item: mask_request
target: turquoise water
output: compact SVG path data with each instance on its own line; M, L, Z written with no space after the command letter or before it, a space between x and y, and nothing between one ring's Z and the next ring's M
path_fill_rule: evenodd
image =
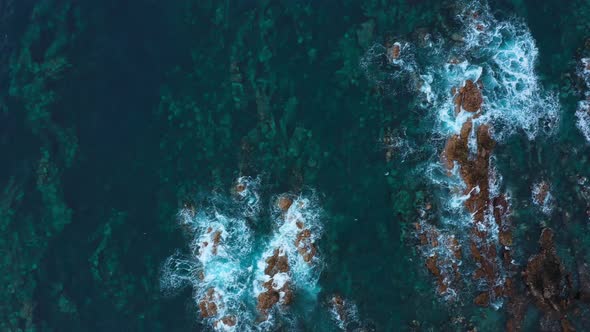
M189 330L354 331L561 331L589 329L588 211L590 204L588 117L590 4L586 1L353 1L140 1L0 0L0 86L0 140L4 153L0 207L1 247L0 331L184 331Z

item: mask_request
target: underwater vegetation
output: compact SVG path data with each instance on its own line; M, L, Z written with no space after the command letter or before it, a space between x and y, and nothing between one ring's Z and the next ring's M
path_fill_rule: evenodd
M213 0L145 1L0 0L0 144L3 150L0 196L0 299L0 330L5 331L487 331L584 331L590 329L590 164L590 69L590 2L583 0L561 1L501 0L475 1L395 0L335 1Z

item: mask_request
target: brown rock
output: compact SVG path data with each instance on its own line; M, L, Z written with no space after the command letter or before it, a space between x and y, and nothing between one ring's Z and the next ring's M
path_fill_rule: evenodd
M288 259L287 255L279 255L279 250L275 249L272 256L266 259L267 265L265 269L265 274L272 277L276 274L280 272L289 272L290 268L288 263Z
M263 313L267 313L269 309L273 307L275 304L279 302L279 294L276 290L271 289L264 292L263 292L258 295L258 302L257 306L258 310L262 312Z
M542 181L538 186L538 190L536 194L535 194L533 198L535 203L539 205L543 205L547 196L549 193L550 186L549 185L546 181Z
M460 89L459 93L461 100L461 105L466 111L471 112L475 112L480 109L483 102L483 98L479 87L471 80L467 80L465 83L465 86Z
M489 306L490 297L489 294L490 293L484 292L482 293L481 293L474 299L474 303L479 306L481 307L485 307Z
M218 254L217 253L218 246L221 240L221 238L222 232L218 230L218 231L215 232L212 237L213 238L213 242L212 253L214 255Z
M454 236L453 238L451 238L449 246L450 246L450 248L454 254L455 258L459 260L462 258L462 254L460 245L458 241Z
M246 190L246 185L242 183L238 183L237 185L236 183L235 190L237 194L241 193Z
M512 244L512 234L510 230L501 230L499 233L499 242L504 246L511 246Z
M312 260L315 255L316 251L315 245L313 243L311 237L311 232L308 228L298 233L297 237L294 243L300 255L303 255L304 261L309 262Z
M396 42L388 49L388 53L387 54L390 61L394 61L398 59L399 59L401 51L401 47L400 43Z
M289 283L286 283L281 289L282 292L284 292L283 299L283 305L285 305L287 306L291 304L293 300L293 293L290 287L289 288Z
M286 196L282 196L278 198L277 205L280 210L284 212L286 212L292 204L292 199Z
M213 317L217 315L217 306L215 302L214 303L215 290L212 288L210 288L205 295L201 300L199 303L199 307L201 314L202 317L205 318Z
M339 295L334 295L331 300L331 303L334 310L337 314L339 320L343 321L346 315L345 308L345 303L343 298Z
M232 327L236 325L237 321L235 316L229 315L222 317L222 319L218 321L215 322L215 328L217 328L219 322L222 322L224 325Z

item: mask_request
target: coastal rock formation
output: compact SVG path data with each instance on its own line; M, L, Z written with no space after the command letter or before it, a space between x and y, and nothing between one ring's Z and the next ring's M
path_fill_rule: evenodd
M268 280L263 283L264 291L259 294L257 300L258 301L257 308L264 316L267 316L270 309L276 304L289 305L292 300L292 293L290 279L288 275L290 268L287 255L278 249L275 249L272 256L268 257L265 261L266 265L264 272Z
M355 304L349 300L345 299L339 294L334 294L330 299L328 303L329 308L332 319L337 325L340 330L345 331L358 331L356 332L369 331L363 328L363 324L360 320L358 314L358 310Z
M506 268L510 268L511 256L510 251L506 249L512 244L512 237L511 228L507 216L509 207L506 196L500 193L492 193L491 189L495 176L491 163L491 156L496 143L490 133L490 128L487 124L474 122L480 114L476 114L463 123L459 134L452 135L447 141L441 157L450 177L454 169L458 167L458 173L464 185L463 191L465 208L470 213L473 224L469 246L471 255L477 267L473 274L474 279L483 281L488 287L480 292L474 299L474 303L479 306L488 306L492 301L496 301L504 297L506 292L505 285L509 279L503 277L503 268L499 262L503 261ZM464 85L455 96L455 105L460 109L472 113L480 113L483 100L481 92L483 87L478 85L467 79ZM493 234L497 228L497 235Z
M270 313L279 313L288 308L294 299L297 292L308 292L314 289L318 276L314 272L317 268L317 251L315 242L321 232L318 211L313 200L307 197L293 195L288 193L277 196L273 203L273 218L276 226L264 252L258 262L254 289L260 321L265 322L271 321L277 316Z

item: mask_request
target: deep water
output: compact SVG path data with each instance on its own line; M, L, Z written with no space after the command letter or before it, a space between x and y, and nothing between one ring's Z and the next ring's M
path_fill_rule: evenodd
M505 0L475 1L395 0L389 1L153 0L0 0L0 186L0 331L205 331L216 330L341 331L508 331L512 320L521 331L568 331L567 323L581 331L590 330L590 147L579 119L590 96L590 78L581 59L590 57L590 2L583 0L559 1ZM464 203L466 182L457 168L451 177L444 167L444 148L472 113L455 113L451 88L482 79L482 116L471 119L476 126L490 125L494 144L487 181L497 175L493 196L507 198L509 208L502 222L510 229L510 245L491 221L479 246L492 243L499 256L494 258L494 282L514 281L514 292L498 295L491 285L474 277L480 263L470 246L479 221ZM455 254L441 244L456 238L463 249L458 276L448 263L450 291L442 291L428 257ZM537 274L529 263L539 252L542 230L553 230L555 259L542 271L556 271L541 282L526 283ZM265 312L260 299L270 278L281 297ZM214 288L216 312L205 318L202 303ZM469 31L503 31L493 39L466 39ZM267 272L276 249L289 265ZM423 243L422 230L436 228L438 244ZM535 198L545 182L550 195L539 203ZM525 50L519 54L497 58L498 50ZM492 220L497 204L489 200L486 221ZM493 298L483 306L474 299L484 292ZM552 296L535 295L538 288L548 288ZM399 56L391 55L396 41L401 47ZM202 249L215 243L215 252ZM511 260L501 260L507 250Z

